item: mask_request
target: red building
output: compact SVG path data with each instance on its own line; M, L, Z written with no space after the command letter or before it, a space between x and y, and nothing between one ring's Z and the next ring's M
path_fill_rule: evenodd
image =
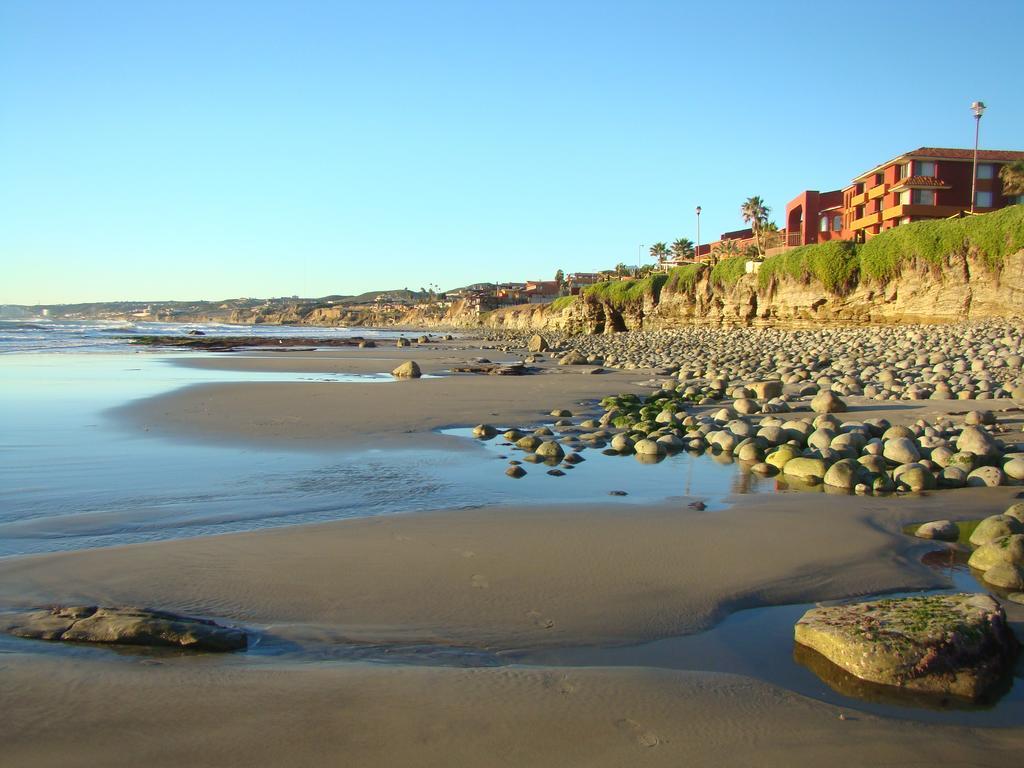
M851 185L843 189L843 230L847 239L864 239L896 226L918 220L950 217L972 209L971 191L974 149L932 148L924 147L900 155L856 177ZM1023 202L1020 196L1008 196L1003 193L998 171L1007 163L1024 159L1024 151L979 150L974 211L983 213Z
M803 245L824 242L834 239L843 239L843 190L836 190L822 193L814 190L806 190L787 204L785 213L786 245L791 246Z

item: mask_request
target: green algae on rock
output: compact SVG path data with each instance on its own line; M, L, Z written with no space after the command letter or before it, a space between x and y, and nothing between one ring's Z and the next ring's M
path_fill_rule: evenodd
M991 596L976 594L953 594L888 599L817 608L807 611L795 626L795 642L811 648L842 669L863 680L913 691L960 696L973 700L981 697L1008 672L1018 647L1017 639L1008 625L1002 608Z

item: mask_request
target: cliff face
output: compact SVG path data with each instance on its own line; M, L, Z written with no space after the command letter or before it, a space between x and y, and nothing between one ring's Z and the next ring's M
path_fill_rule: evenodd
M920 264L905 268L901 274L884 284L860 282L843 294L832 293L819 281L782 278L762 288L756 275L745 275L731 285L712 284L707 271L689 290L663 290L657 300L649 294L642 301L620 307L585 296L557 313L546 307L513 307L488 314L482 323L488 327L515 330L558 330L596 334L645 329L656 330L696 324L723 326L817 326L831 324L939 323L988 318L1024 317L1024 250L1007 256L1000 271L991 270L974 253L950 257L941 268Z

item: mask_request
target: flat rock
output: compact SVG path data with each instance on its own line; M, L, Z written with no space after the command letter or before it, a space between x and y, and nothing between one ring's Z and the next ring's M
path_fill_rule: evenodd
M220 625L212 621L148 608L128 607L57 606L14 616L4 629L17 637L55 641L66 641L185 648L195 650L222 652L241 650L247 648L247 637L244 631Z
M813 649L840 668L862 680L909 690L977 699L1009 671L1017 649L1017 640L1007 623L1003 609L991 596L978 594L954 594L890 599L816 608L807 611L795 626L795 642Z

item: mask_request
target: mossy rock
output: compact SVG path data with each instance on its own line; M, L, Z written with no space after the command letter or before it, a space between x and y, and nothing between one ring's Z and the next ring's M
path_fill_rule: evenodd
M807 611L795 626L795 642L813 649L842 669L860 679L897 688L977 699L1010 672L1018 644L1001 607L991 596L978 594L954 594L890 599L816 608Z

